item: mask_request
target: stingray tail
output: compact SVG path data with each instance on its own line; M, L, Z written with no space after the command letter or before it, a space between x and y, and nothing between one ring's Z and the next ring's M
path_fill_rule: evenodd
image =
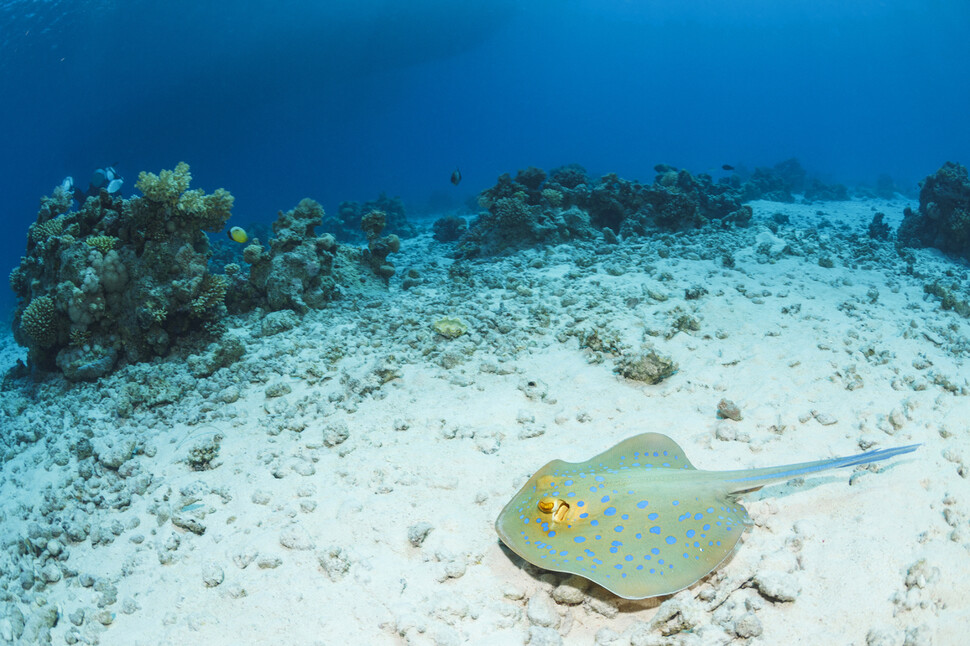
M913 444L904 446L869 451L855 455L824 460L757 469L722 472L723 480L728 486L729 493L738 494L759 489L762 487L787 481L792 478L826 470L860 465L879 461L915 451L921 444Z

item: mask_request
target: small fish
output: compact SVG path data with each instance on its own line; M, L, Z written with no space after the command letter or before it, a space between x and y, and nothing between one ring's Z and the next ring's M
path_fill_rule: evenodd
M461 182L462 176L460 171L457 167L452 174L450 180L453 185L457 186Z
M735 170L734 166L727 164L723 164L721 168L725 171L731 171Z
M629 600L671 594L690 586L717 568L735 549L751 521L737 496L802 475L884 460L916 450L919 444L871 451L852 456L775 467L729 471L697 471L674 440L660 433L644 433L630 438L583 463L571 463L555 460L538 470L505 507L496 520L496 531L507 547L527 561L543 569L580 575Z
M238 226L234 226L228 230L227 235L230 239L238 243L246 243L248 240L248 236L244 229Z

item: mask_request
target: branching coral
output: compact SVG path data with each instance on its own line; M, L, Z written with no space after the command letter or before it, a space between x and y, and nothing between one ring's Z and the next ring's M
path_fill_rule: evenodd
M216 232L222 229L231 214L234 198L230 193L221 188L208 195L199 189L188 190L191 177L188 164L180 162L174 171L163 170L158 174L141 172L135 186L145 197L131 199L126 205L136 230L149 239L163 240L174 235L196 234L200 231Z
M46 295L34 299L25 307L20 318L20 330L28 339L41 348L46 348L55 343L57 336L55 319L56 315L54 300Z
M119 241L119 238L113 236L103 235L87 237L84 242L91 247L105 254L112 250Z
M58 235L63 231L65 218L61 217L57 217L43 222L36 222L30 225L28 231L28 235L31 241L35 243L40 243L54 236Z
M179 162L174 170L163 170L157 175L153 173L142 171L139 175L134 187L140 191L149 199L155 202L169 204L174 206L179 200L183 193L187 191L192 178L189 165L184 162Z
M225 299L228 287L228 282L225 276L217 275L207 275L203 280L199 295L191 302L190 309L193 315L198 318L220 318L225 312Z

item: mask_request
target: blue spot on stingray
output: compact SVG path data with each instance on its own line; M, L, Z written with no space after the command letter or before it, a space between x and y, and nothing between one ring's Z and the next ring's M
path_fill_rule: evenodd
M652 548L651 551L651 553L655 555L659 555L660 552L658 548Z
M656 520L659 516L659 514L657 513L652 513L648 515L648 519L651 520Z
M709 524L705 524L702 528L703 531L709 531L711 526Z
M585 506L585 502L581 500L582 501L578 501L577 505L578 507L582 507Z
M599 475L598 475L596 476L595 476L594 480L598 482L602 482L606 480L605 479L603 476Z
M623 565L621 564L616 564L614 567L619 570L623 568Z
M614 547L611 547L609 551L611 552L609 553L614 553L614 554L618 552L618 548Z
M581 543L585 542L586 538L581 536L574 537L573 541L577 543Z
M689 557L688 553L684 553L683 556L685 559L689 558Z
M709 507L706 511L706 513L712 513L715 511L713 507Z
M695 534L695 530L691 529L686 532L686 536L689 538L693 537Z
M694 515L694 520L700 520L703 516L702 514L698 513Z
M626 555L625 558L626 561L631 561L633 560L633 556L631 555Z
M594 559L596 558L592 559L594 563L599 564L597 565L602 565L603 561L599 559Z
M642 534L640 533L638 533L634 536L638 539L640 539L642 538Z
M648 506L648 501L644 500L637 503L637 507L641 509L642 509Z
M594 556L595 554L596 553L592 550L587 548L583 550L585 551L583 552L590 556Z
M661 530L659 526L655 526L650 528L649 532L654 534L658 534L659 535Z
M563 482L564 487L565 486L570 486L575 482L572 480L567 480Z
M589 522L593 526L598 526L598 520L595 520L595 519Z
M679 501L675 500L673 502L672 500L672 505L675 506L679 505Z
M616 526L613 530L617 532L621 532L625 529L624 528L623 526Z
M549 524L547 523L543 523L541 526L542 530L545 531L549 531Z
M613 540L611 543L611 545L616 546L622 546L623 543L621 541L617 540Z
M671 545L676 543L676 539L672 536L668 536L665 540L666 543Z
M597 487L596 486L592 486L589 488L590 492L596 493Z
M549 535L550 538L554 537L556 534L557 533L553 530L554 531L550 531L548 535Z
M623 514L620 519L627 520L629 519L629 515L627 514Z
M643 566L641 565L639 565L635 568L638 570L642 570L643 568Z
M608 502L610 499L611 498L607 495L601 498L601 502Z
M652 568L648 571L652 574L656 573L655 572L655 569Z
M604 516L611 516L615 514L616 514L616 508L611 506L611 507L606 508L603 512Z
M580 518L582 519L588 517L589 514L585 512L583 513L581 513L579 517Z

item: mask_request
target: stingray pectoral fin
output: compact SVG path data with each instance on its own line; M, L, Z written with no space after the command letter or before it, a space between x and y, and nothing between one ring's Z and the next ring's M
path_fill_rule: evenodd
M903 446L869 451L851 456L765 468L720 472L728 486L727 493L736 495L755 490L768 485L781 483L794 478L826 470L860 465L879 461L915 451L921 444Z
M683 449L672 439L665 435L657 433L643 433L628 438L605 451L582 463L575 465L579 467L594 468L601 466L611 466L615 468L637 465L670 468L678 468L695 469L687 457Z

